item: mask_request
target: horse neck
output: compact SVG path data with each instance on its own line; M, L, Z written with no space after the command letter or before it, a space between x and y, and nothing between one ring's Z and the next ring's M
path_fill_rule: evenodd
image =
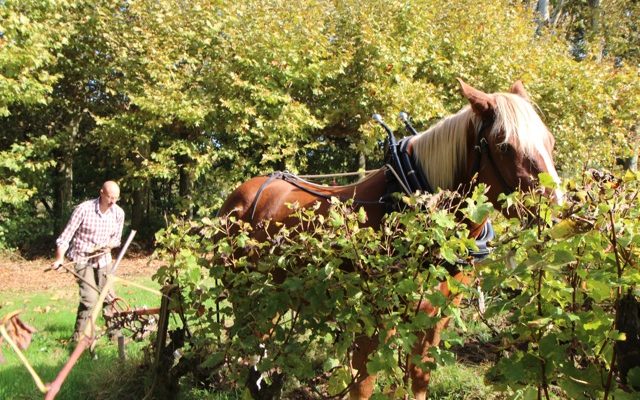
M411 142L414 158L423 171L431 186L435 189L457 190L459 185L470 179L465 170L467 166L468 152L473 150L473 144L469 146L475 136L474 130L475 122L473 113L466 106L458 113L444 119L423 133L413 138Z

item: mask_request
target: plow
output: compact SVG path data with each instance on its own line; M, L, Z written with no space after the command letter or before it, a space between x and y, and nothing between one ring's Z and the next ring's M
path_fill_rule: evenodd
M131 308L129 304L124 300L116 297L110 302L113 312L104 315L107 328L107 334L124 331L128 332L128 336L135 340L142 340L149 336L150 333L157 329L158 316L161 311L161 307L151 308Z
M155 343L157 364L163 351L167 336L168 320L172 299L176 293L175 286L168 285L160 290L153 289L115 276L115 272L136 232L132 231L109 272L103 289L99 291L99 296L91 315L91 319L78 339L76 345L68 359L52 382L45 383L26 357L24 351L28 349L33 337L37 330L20 319L21 310L11 312L0 319L0 363L5 362L2 350L5 342L18 358L30 374L35 384L46 400L54 399L60 390L67 377L83 353L87 350L92 352L98 338L103 335L118 332L125 332L134 340L141 340L148 337L151 332L158 331ZM124 285L138 288L158 295L161 299L161 306L156 308L133 308L123 299L113 296L113 287L116 282ZM104 314L106 329L101 334L96 326L96 322L105 304L109 308ZM124 336L119 335L118 342L120 358L124 358ZM78 277L68 265L62 265L64 269Z

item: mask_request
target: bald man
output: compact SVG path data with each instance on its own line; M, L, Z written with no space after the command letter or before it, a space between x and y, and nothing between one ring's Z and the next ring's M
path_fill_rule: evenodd
M80 302L78 307L73 340L78 341L86 323L90 320L92 311L99 294L96 288L102 290L106 281L107 268L112 262L111 249L120 246L124 220L124 211L115 203L119 200L120 190L116 182L107 180L102 186L98 198L83 202L75 208L64 230L56 241L55 259L51 266L55 269L59 269L64 262L64 257L68 250L68 257L75 262L75 272L84 279L77 279L80 295Z

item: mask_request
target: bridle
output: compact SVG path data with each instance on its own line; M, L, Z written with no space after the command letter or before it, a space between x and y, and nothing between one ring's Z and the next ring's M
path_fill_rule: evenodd
M485 136L486 130L491 128L494 122L494 116L488 121L482 120L478 128L478 131L476 135L476 142L474 149L478 154L473 167L474 174L479 174L482 167L481 163L483 155L486 155L489 163L494 170L501 184L505 190L503 192L508 195L516 191L516 188L508 184L494 160L492 154L488 141Z

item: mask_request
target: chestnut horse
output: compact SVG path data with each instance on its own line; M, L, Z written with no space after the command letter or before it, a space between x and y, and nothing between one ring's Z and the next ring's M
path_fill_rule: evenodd
M554 139L536 112L521 81L514 83L509 93L488 94L474 88L459 80L462 93L470 104L455 114L447 117L423 133L411 137L408 149L416 166L420 168L431 187L449 190L468 190L480 181L488 186L487 198L498 208L498 195L520 189L527 190L536 187L539 173L545 172L559 182L552 158ZM218 215L233 215L252 224L256 237L262 239L266 233L260 227L261 222L269 220L287 223L293 211L286 205L296 203L305 208L320 202L319 212L326 212L329 206L328 198L332 196L343 199L355 199L356 204L365 208L369 226L379 226L387 210L381 199L387 194L390 181L385 167L370 174L355 184L335 187L319 186L284 174L252 178L240 186L229 196ZM366 368L369 355L375 350L377 343L375 338L357 337L351 369L358 372L350 393L352 399L368 399L373 392L375 377L368 374ZM441 331L446 327L449 318L442 318L433 329L423 333L414 349L414 354L419 354L427 362L428 348L439 345ZM412 389L416 399L426 399L430 373L411 365ZM439 311L427 302L417 305L421 310L433 316ZM465 284L470 282L471 276L458 272L453 278ZM447 285L445 281L438 287L445 296L451 296ZM470 226L471 234L476 238L483 226ZM548 194L560 202L562 193L556 191Z

